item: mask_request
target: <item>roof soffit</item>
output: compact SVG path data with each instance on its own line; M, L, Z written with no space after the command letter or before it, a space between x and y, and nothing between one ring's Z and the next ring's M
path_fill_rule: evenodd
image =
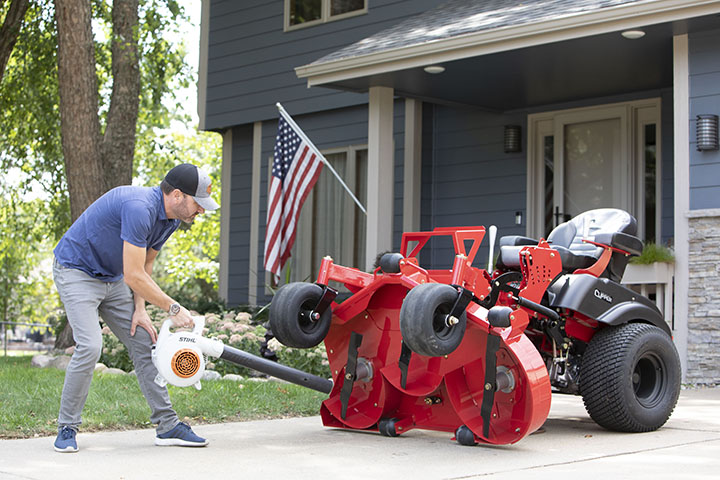
M632 28L671 22L720 13L720 0L649 0L626 4L530 23L502 27L374 52L367 54L316 62L296 68L298 78L307 78L308 86L317 86L377 75L446 62L596 35Z

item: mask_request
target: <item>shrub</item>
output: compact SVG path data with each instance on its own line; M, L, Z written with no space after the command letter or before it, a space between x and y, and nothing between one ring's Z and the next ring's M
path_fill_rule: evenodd
M103 346L101 356L99 361L110 368L118 368L128 372L134 369L134 367L127 350L123 343L112 333L108 326L103 326L102 330Z
M330 372L326 349L323 342L312 349L301 349L286 347L274 338L268 342L268 347L277 354L279 363L293 367L321 377L330 378Z

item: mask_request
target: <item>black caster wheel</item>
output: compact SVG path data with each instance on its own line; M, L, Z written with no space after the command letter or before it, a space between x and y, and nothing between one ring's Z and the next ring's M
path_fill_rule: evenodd
M312 309L317 305L323 294L323 288L316 284L300 282L285 284L276 293L271 303L269 311L269 320L272 331L279 342L289 347L296 348L311 348L323 341L330 327L332 315L331 308L327 308L319 318L311 318Z
M465 425L461 425L456 431L455 436L456 434L456 439L459 444L466 446L475 446L477 443L475 439L475 436L471 430Z
M450 313L458 296L457 290L450 285L438 283L429 283L419 285L409 291L403 302L400 312L399 319L402 336L405 343L413 352L426 356L441 356L450 354L460 345L466 328L467 314L463 311L459 318L451 317Z
M385 273L400 273L400 262L405 258L399 253L385 253L380 259L379 263L381 270Z
M378 422L378 430L381 435L388 437L395 437L400 436L396 429L396 423L397 419L393 418L386 418L382 419Z

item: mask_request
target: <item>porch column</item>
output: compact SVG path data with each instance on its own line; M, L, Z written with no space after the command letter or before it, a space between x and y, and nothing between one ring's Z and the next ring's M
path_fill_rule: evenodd
M260 182L262 162L262 122L254 122L253 129L252 166L251 193L250 224L250 237L248 271L248 305L257 305L258 279L259 271L258 267L259 241Z
M675 307L674 312L675 326L674 339L681 361L684 381L687 374L688 316L689 270L689 176L689 150L690 146L689 131L689 79L688 34L674 36L673 41L674 65L674 172L674 238L675 260Z
M205 130L205 114L207 86L208 55L209 35L210 9L210 0L201 0L201 20L200 25L198 77L197 88L197 111L199 119L198 130Z
M403 201L403 232L420 230L421 178L422 158L421 154L422 146L422 102L414 99L405 99L404 160Z
M220 237L218 283L218 294L220 298L227 301L228 297L229 271L229 240L231 208L232 170L232 128L228 128L222 134L223 142L222 149L221 180Z
M377 254L381 252L391 250L392 246L393 192L394 180L393 129L393 89L386 87L370 87L369 94L368 146L367 213L366 248L366 270L371 270Z

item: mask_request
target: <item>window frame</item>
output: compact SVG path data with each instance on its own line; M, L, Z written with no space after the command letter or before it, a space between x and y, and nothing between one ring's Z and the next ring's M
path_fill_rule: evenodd
M284 30L285 32L314 26L338 20L340 20L368 13L368 4L369 0L363 0L364 4L364 8L336 15L331 15L331 0L321 0L321 17L318 19L294 25L290 25L290 2L294 0L284 0Z
M313 268L319 268L320 264L312 265L312 248L314 240L312 233L313 226L310 222L306 221L308 209L312 209L314 198L315 187L313 187L306 199L300 216L298 220L296 239L292 249L292 254L282 269L277 284L273 275L269 272L265 271L265 295L272 295L274 290L286 283L287 271L291 267L289 282L307 281L313 282L317 279L312 277ZM347 162L357 165L359 151L368 151L368 144L354 144L346 146L320 150L324 156L339 154L344 154ZM351 238L356 238L355 231L357 211L355 203L351 201L346 205L346 211L343 217L343 229L347 229L352 233ZM357 190L358 179L354 170L351 175L343 179L359 198L361 194ZM356 245L346 244L342 247L344 257L355 250ZM270 181L271 167L274 160L271 155L268 159L268 182ZM348 195L343 189L342 194ZM360 264L357 268L363 268Z

